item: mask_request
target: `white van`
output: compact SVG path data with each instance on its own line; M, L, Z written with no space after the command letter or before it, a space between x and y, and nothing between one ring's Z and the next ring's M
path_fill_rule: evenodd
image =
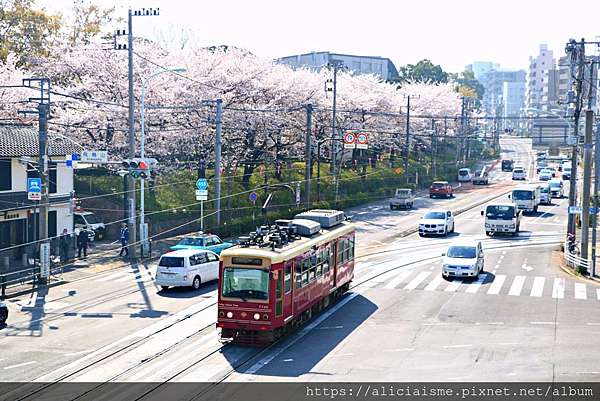
M157 268L155 282L164 290L171 286L176 287L191 287L196 290L199 288L202 283L218 279L219 263L219 258L214 252L207 250L186 249L169 252L161 256Z
M442 276L445 280L450 277L468 277L477 278L480 273L484 271L484 256L481 241L471 240L458 240L450 245L443 255Z
M472 180L473 176L470 169L468 168L460 168L458 172L458 181L461 182L469 182Z
M532 212L536 213L538 209L538 206L541 202L541 194L540 185L531 185L529 186L520 186L512 190L512 194L507 197L511 198L517 206L519 210L523 210L526 212Z
M551 193L550 186L548 183L542 183L540 186L540 203L547 204L545 205L550 205L552 202L552 197Z

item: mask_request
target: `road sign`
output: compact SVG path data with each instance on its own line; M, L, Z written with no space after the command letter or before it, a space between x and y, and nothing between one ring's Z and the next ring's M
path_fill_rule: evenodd
M41 190L42 182L41 178L28 178L27 185L28 199L31 200L41 200Z
M592 214L596 214L598 213L597 208L593 207L590 207L589 211L591 215Z
M75 162L80 159L79 158L77 154L66 155L66 162L65 160L66 167L72 168L73 166L73 162Z
M568 209L568 213L571 214L581 214L582 210L581 207L575 206L569 206Z
M208 196L206 195L196 195L196 200L199 201L204 201L208 200Z
M207 179L203 178L199 178L196 182L196 186L198 190L206 190L208 187L208 183Z
M301 200L300 183L297 183L296 188L296 197L295 195L296 204L299 205Z
M357 139L356 148L359 149L368 149L368 142L369 136L368 138L368 133L360 131L356 137Z
M249 200L253 203L253 205L255 204L258 196L256 192L251 192L249 196Z
M84 150L81 155L81 162L84 163L99 164L108 163L108 151L100 151Z
M344 148L347 149L354 149L356 145L356 135L353 131L349 131L345 133L343 138L344 142Z
M208 190L196 190L195 192L196 196L208 196Z
M45 279L49 277L50 269L50 243L42 243L40 246L40 276Z

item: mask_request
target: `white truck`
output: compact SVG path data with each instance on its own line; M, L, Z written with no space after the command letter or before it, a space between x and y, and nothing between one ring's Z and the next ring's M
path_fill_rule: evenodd
M488 185L489 183L488 173L487 170L487 166L484 166L481 171L479 175L475 177L473 177L472 181L473 185Z
M539 206L541 202L541 190L540 185L532 185L528 186L522 186L516 187L508 197L517 205L518 209L527 212L537 212Z
M411 189L401 188L396 190L394 197L390 201L390 209L392 210L402 208L413 208L415 197L414 191Z
M487 205L485 211L481 211L481 215L485 217L485 229L486 235L490 236L499 233L509 233L516 236L520 229L520 225L522 214L515 203L493 203Z

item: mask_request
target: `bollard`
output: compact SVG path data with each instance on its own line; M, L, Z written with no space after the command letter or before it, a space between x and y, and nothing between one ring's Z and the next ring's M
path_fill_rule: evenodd
M29 265L28 254L26 253L25 252L22 256L22 263L23 267L28 267Z

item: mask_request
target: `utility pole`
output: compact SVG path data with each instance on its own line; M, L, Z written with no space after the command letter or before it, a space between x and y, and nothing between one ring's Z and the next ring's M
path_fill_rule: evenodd
M596 271L596 244L597 236L598 214L600 206L599 192L600 190L600 121L596 125L595 141L594 148L594 189L593 201L594 207L594 212L592 215L593 222L592 237L592 248L590 277L595 277Z
M215 180L216 192L215 190L216 197L215 201L216 217L216 222L217 226L220 226L221 218L220 211L221 213L221 150L222 142L221 138L222 124L222 99L216 99L216 119L215 142Z
M311 104L306 105L306 120L305 143L305 156L306 160L305 167L305 195L306 207L310 209L310 188L312 167L311 158L312 149L311 140L312 116L313 108Z
M581 240L581 257L588 260L589 228L589 217L590 197L592 149L593 125L594 115L593 110L588 108L585 112L585 131L584 154L584 171L582 197L582 217Z
M436 168L436 130L435 119L431 119L431 159L432 167L431 165L432 173L432 179L435 179L437 175Z
M337 146L336 110L337 104L337 73L339 69L343 67L343 60L336 60L332 59L328 64L329 67L333 68L333 98L332 121L331 153L331 159L332 161L331 170L335 184L335 201L337 205L339 189L337 159L337 155L338 151Z
M583 38L579 44L575 40L571 39L566 47L566 53L570 55L571 74L575 80L575 98L572 100L575 102L574 115L574 121L573 136L575 142L573 146L571 161L571 172L569 194L569 206L575 206L576 202L576 190L578 171L577 173L578 162L577 164L578 150L577 148L579 139L579 121L582 105L582 90L585 55L585 41ZM568 233L574 235L576 231L574 214L568 213ZM575 68L577 66L577 75L575 78Z
M410 151L410 99L411 95L407 95L407 101L406 126L405 131L406 129L405 148L405 155L404 166L405 174L408 180L409 155Z

